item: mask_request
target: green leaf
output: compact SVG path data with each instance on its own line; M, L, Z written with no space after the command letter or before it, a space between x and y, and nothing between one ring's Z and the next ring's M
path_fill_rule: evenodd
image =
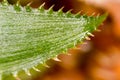
M18 5L14 5L14 6L8 4L8 5L4 2L3 1L0 5L0 75L10 73L12 73L16 75L18 71L24 70L28 70L33 67L39 64L44 64L48 59L57 57L60 53L65 52L66 52L67 49L75 47L76 44L79 43L83 42L84 39L92 32L105 20L106 16L106 14L99 16L96 17L76 14L71 14L70 11L66 13L63 13L61 9L57 12L54 12L52 9L53 5L49 10L44 10L44 5L40 6L40 8L38 9L33 9L28 6L23 8Z

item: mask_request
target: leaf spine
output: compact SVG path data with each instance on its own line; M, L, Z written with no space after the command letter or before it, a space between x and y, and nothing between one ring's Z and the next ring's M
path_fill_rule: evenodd
M40 72L40 70L35 67L32 67L35 71Z
M91 40L88 36L84 38L87 40Z
M31 74L29 70L28 69L24 69L25 73L29 76L31 76Z
M90 16L95 16L96 13L95 12L91 14L93 15Z
M20 12L22 9L21 8L20 1L18 0L16 4L14 5L14 9L16 12Z
M9 4L7 0L4 0L0 3L4 6L8 6Z
M53 7L56 5L52 5L48 10L48 13L51 14L53 13Z
M77 18L78 18L82 15L80 15L81 11L80 11L76 13L75 16Z
M71 13L73 9L71 9L66 12L67 17L69 17L73 14Z
M63 12L64 6L59 9L57 14L60 16L64 15L63 14Z
M97 32L101 32L101 30L100 29L96 29Z
M89 35L93 37L95 36L91 33L88 33L88 35Z
M76 40L74 43L74 48L76 46L77 42Z
M50 66L49 66L45 63L43 63L43 66L47 68L50 68Z
M45 2L43 3L42 3L38 9L40 12L44 12L45 11L44 6L45 6Z
M98 13L96 17L99 18L100 14Z
M13 77L17 80L21 80L18 76L18 72L13 72Z
M56 57L54 58L52 59L59 62L61 62L61 60Z
M25 6L26 12L31 12L32 10L33 9L29 6L33 3L31 2L29 3Z

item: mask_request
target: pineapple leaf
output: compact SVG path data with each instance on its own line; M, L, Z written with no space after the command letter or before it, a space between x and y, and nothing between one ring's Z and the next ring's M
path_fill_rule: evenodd
M80 43L87 37L104 21L106 17L106 14L99 16L95 16L97 17L83 15L77 14L73 14L69 11L70 12L64 13L62 11L62 7L59 11L55 12L52 9L53 6L47 10L44 10L44 4L43 4L37 9L32 9L29 5L25 7L22 7L18 4L14 5L10 5L6 2L5 1L1 3L0 4L0 76L4 73L13 73L16 77L17 72L24 69L29 75L28 70L33 67L41 63L41 64L45 64L45 63L48 59L57 57L60 53L65 52L66 52L67 49L72 48L78 43Z

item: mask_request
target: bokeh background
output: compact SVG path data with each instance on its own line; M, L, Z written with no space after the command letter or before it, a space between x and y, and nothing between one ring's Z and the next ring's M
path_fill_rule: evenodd
M26 80L120 80L120 1L118 0L19 0L20 4L23 6L24 6L31 2L31 7L35 8L39 7L43 2L47 3L45 5L45 9L47 9L54 4L56 5L53 7L54 11L56 11L60 9L60 8L64 6L63 12L64 11L65 12L71 9L73 9L72 13L74 14L80 11L82 12L79 14L87 14L88 16L93 15L93 16L100 15L104 13L108 12L108 17L104 23L100 26L99 25L99 30L94 32L94 37L90 37L91 39L92 40L87 40L82 44L75 45L79 48L75 49L70 49L69 48L68 53L72 55L64 55L62 54L57 57L62 61L60 62L52 60L48 60L47 63L50 67L48 68L43 72L39 72L34 76L27 77ZM18 1L16 0L8 0L9 3L14 4Z

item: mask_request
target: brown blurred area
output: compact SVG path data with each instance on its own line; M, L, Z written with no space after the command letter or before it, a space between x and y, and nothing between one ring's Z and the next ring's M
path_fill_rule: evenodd
M39 7L44 1L46 3L45 8L46 9L47 9L54 4L55 4L54 8L52 8L56 11L62 7L64 6L64 7L63 11L65 12L69 10L69 9L73 9L72 13L74 13L74 14L80 11L81 11L81 14L93 15L93 12L95 17L98 14L102 14L108 11L109 15L105 22L100 26L99 27L100 32L94 32L95 37L89 37L92 39L89 41L85 41L85 43L76 45L77 47L78 48L71 49L67 52L72 55L64 55L62 54L57 57L62 61L60 62L59 62L51 60L48 61L48 66L50 63L50 67L44 74L40 75L33 79L34 80L120 80L120 1L118 0L74 0L20 0L21 5L23 5L23 6L29 3L30 2L32 2L31 6L35 8ZM7 0L12 4L16 3L16 0Z

